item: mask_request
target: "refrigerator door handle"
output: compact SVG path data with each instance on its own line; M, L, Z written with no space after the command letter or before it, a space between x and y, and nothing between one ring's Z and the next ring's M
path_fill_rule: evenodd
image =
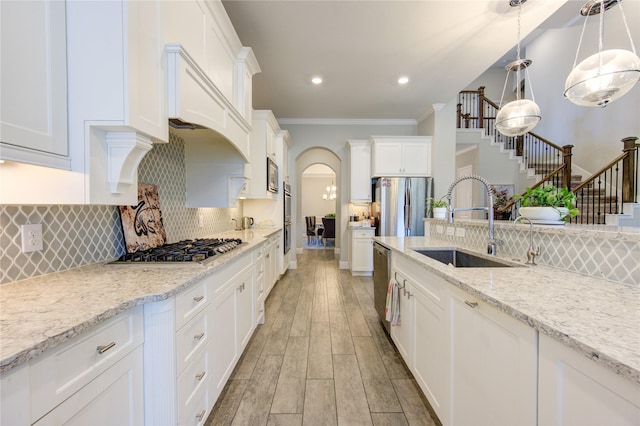
M405 236L410 236L411 232L412 216L411 218L412 213L411 204L411 179L406 179L405 190L404 220L405 232Z

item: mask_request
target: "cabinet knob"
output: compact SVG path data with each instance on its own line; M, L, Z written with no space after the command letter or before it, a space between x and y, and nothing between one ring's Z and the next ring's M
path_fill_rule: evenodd
M478 303L476 302L472 302L465 300L465 304L472 308L476 308L478 305Z
M96 349L98 353L98 354L102 354L106 352L110 349L114 347L117 344L114 342L110 342L109 344L105 345L98 346Z

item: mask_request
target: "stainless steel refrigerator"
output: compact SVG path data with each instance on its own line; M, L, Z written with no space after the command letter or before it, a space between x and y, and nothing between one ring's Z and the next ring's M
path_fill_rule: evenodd
M375 194L372 206L373 212L378 220L378 235L383 236L424 236L424 221L426 209L426 200L433 196L433 178L395 177L393 178L378 178L375 184Z

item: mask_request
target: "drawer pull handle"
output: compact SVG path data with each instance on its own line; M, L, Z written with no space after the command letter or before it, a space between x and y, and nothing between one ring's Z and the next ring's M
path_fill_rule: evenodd
M206 375L206 371L202 371L201 373L197 374L195 375L197 376L195 376L198 381L201 381L204 377Z
M197 296L192 299L197 303L203 300L204 298L204 296Z
M116 344L115 342L111 342L110 344L98 346L96 349L99 355L104 353L115 346Z
M476 308L478 305L478 303L477 302L473 302L467 301L465 299L465 304L472 308Z
M264 291L265 290L259 290L259 292L261 295Z
M199 414L196 415L196 418L198 421L199 422L203 420L206 413L206 410L202 410Z
M196 340L200 340L204 337L205 333L203 332L200 333L194 336L195 341Z

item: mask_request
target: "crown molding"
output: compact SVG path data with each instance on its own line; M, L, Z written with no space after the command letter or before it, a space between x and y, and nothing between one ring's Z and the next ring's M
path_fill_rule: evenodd
M414 126L418 124L417 120L413 119L344 119L304 118L282 118L277 120L280 125L375 125L398 126Z

